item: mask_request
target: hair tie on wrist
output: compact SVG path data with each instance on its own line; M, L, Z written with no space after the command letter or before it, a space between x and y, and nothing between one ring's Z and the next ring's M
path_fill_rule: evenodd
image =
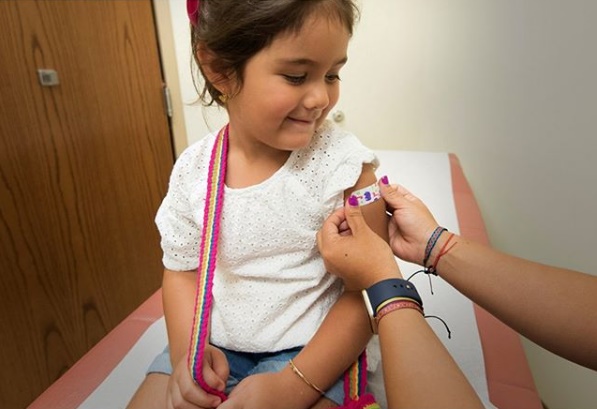
M187 13L190 21L193 26L197 26L198 24L199 16L200 4L200 0L187 0Z

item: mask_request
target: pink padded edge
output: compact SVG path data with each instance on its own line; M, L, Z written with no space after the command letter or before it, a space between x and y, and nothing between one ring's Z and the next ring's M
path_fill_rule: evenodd
M163 315L161 299L161 291L157 291L136 310L112 331L30 405L28 409L45 409L50 408L73 409L79 406L123 358L148 327ZM541 403L518 335L491 315L476 305L475 309L485 361L490 401L500 409L531 408L542 409ZM454 154L449 154L455 203L461 234L465 237L488 244L488 238L478 205L463 172L458 159Z
M485 361L489 395L491 402L500 409L533 408L541 409L542 405L518 334L476 304L474 307ZM490 244L479 208L458 159L455 154L449 154L452 176L453 191L461 235L472 240L485 244Z

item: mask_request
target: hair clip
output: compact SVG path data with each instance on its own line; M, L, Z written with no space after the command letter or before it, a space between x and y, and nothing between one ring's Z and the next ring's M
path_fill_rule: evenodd
M190 21L193 26L197 26L199 18L200 2L200 0L187 0L187 13Z

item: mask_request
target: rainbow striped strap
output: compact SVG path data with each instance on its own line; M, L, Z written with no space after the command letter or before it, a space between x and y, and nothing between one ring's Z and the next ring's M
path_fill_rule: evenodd
M223 401L227 398L224 392L215 389L208 385L203 378L202 373L204 351L208 341L210 311L213 301L212 289L217 255L217 247L222 209L223 210L229 125L226 125L217 135L211 154L208 176L203 225L200 247L195 300L195 304L188 363L193 379L206 392L219 396ZM359 359L346 371L344 384L345 392L344 408L379 409L378 405L371 394L365 394L366 382L366 357L364 351Z
M225 400L226 396L222 391L216 390L208 385L202 377L202 366L205 347L208 343L209 323L211 306L213 301L212 290L218 246L217 246L221 216L224 200L224 191L226 171L226 162L228 147L228 124L218 134L211 153L210 163L208 173L207 189L204 212L203 228L201 238L196 289L194 316L190 342L188 364L193 378L198 385L207 392L218 396Z
M357 361L353 363L351 367L346 371L344 381L344 390L345 394L344 403L341 408L350 409L380 409L379 405L371 394L366 393L367 379L367 367L366 354L364 351Z

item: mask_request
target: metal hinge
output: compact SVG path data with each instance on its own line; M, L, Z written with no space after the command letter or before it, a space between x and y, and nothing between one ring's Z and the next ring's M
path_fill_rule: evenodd
M173 114L173 110L171 96L169 88L165 83L163 86L164 106L166 115L170 118L172 118Z

